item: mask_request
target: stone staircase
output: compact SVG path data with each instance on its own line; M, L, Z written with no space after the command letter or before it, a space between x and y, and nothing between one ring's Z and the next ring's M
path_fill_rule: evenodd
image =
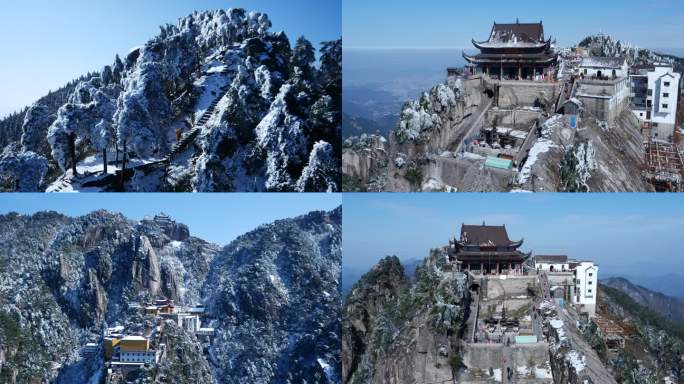
M220 89L219 93L202 115L195 126L180 139L172 148L169 154L161 160L126 169L123 177L126 181L131 179L137 170L146 171L160 165L169 163L195 140L205 125L214 113L219 102L225 96L231 85L226 85ZM101 178L84 183L82 187L89 187L112 188L120 183L122 178L122 170L118 170L113 174L107 175ZM74 178L70 171L59 177L57 186L52 192L62 192L70 187ZM229 73L227 69L216 73ZM109 164L116 164L111 162Z
M72 170L69 170L66 172L56 180L56 187L50 192L55 193L59 193L71 188L72 183L74 179L74 177L71 171Z
M166 159L167 163L171 161L192 143L199 134L201 130L214 113L217 106L220 101L226 94L230 86L228 85L221 88L221 92L217 96L202 115L193 129L186 133L179 142L178 142L172 147L171 152L167 155Z

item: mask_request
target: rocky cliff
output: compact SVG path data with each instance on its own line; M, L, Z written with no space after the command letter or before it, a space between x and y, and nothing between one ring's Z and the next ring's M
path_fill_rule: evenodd
M443 249L435 249L416 272L416 282L410 283L397 257L385 258L369 272L354 286L346 301L344 308L342 355L343 359L343 382L348 383L384 383L439 382L452 379L460 364L459 337L464 325L469 305L468 278L462 274L442 271L442 267L445 256Z
M129 304L166 296L183 306L206 305L218 336L206 348L191 334L165 323L164 333L169 351L167 359L156 369L140 373L148 381L184 383L198 382L241 383L338 382L340 375L339 336L339 292L341 209L330 212L316 212L297 218L265 225L239 238L224 248L190 235L187 226L154 220L132 221L119 214L99 211L75 219L49 211L28 216L9 214L0 217L0 381L11 383L38 382L85 383L103 376L102 364L98 357L83 357L80 352L86 342L99 340L103 326L120 324L141 332L154 327L155 319L129 308Z

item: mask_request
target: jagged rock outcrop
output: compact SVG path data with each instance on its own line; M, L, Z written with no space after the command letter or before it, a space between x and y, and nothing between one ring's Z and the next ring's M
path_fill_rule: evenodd
M410 283L398 258L394 256L383 259L367 273L355 285L346 300L343 328L342 345L342 373L347 383L359 366L367 348L377 315L383 311L386 304L395 300Z
M423 265L416 270L416 282L410 284L396 258L385 259L359 281L352 290L345 304L344 315L343 355L344 367L344 383L385 383L438 382L453 380L459 364L459 335L462 331L467 315L470 300L468 278L465 274L443 271L446 254L444 249L434 249ZM388 296L381 296L381 292L385 292Z
M31 215L8 214L0 216L0 342L2 354L0 381L12 383L32 382L87 383L104 375L103 365L97 356L84 356L79 353L84 343L90 340L98 341L106 325L123 324L131 333L154 329L159 319L128 307L129 303L142 303L164 294L182 306L206 305L213 322L202 324L216 328L217 338L203 344L192 334L166 323L156 344L167 342L167 359L158 367L139 371L140 382L182 382L225 383L298 382L337 383L340 379L340 354L339 276L341 263L341 212L341 208L331 212L317 212L263 226L223 248L189 235L187 227L179 223L170 226L154 220L131 221L119 214L99 211L73 219L50 211Z
M472 121L477 120L487 106L491 106L492 100L485 91L487 87L481 78L450 82L450 84L438 84L419 98L404 105L396 128L387 139L377 136L350 137L344 142L343 161L343 170L345 178L344 190L396 191L455 190L454 186L441 183L441 166L435 166L436 160L441 160L444 153L453 153L472 128Z
M203 383L210 383L213 381L210 364L204 357L202 347L197 341L195 336L180 328L174 322L168 321L163 324L166 346L166 357L161 363L158 368L159 382L184 384Z

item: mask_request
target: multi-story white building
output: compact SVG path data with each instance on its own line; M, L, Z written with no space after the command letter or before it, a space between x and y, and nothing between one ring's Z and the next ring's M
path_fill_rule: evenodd
M632 111L643 124L644 133L651 138L657 140L672 142L675 128L681 74L675 72L670 64L657 64L649 68L642 68L635 70L631 77L631 95L632 101L631 105Z
M554 297L563 298L570 301L574 305L580 313L584 313L591 317L595 316L596 310L598 275L598 266L590 261L578 261L570 259L566 256L561 255L555 256L535 255L535 268L538 272L544 272L547 276L548 280L553 287L561 290L562 295L558 295L554 292Z
M576 305L580 313L586 313L590 317L594 317L596 312L596 307L598 283L597 277L598 275L598 265L596 265L590 261L581 261L576 263L572 263L571 266L573 270L575 285L575 290L572 297L572 303Z

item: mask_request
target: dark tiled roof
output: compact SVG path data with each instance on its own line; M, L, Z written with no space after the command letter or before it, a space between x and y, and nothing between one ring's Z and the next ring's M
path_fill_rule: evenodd
M477 245L486 244L491 242L495 245L508 246L512 243L507 234L505 226L470 225L462 225L461 230L461 238L467 245Z
M535 262L559 263L563 263L567 262L568 258L566 255L539 255L535 256Z
M544 37L543 24L541 23L523 23L501 24L494 24L490 38L504 39L513 35L517 36L519 39L522 38L529 41L536 42L543 41Z

